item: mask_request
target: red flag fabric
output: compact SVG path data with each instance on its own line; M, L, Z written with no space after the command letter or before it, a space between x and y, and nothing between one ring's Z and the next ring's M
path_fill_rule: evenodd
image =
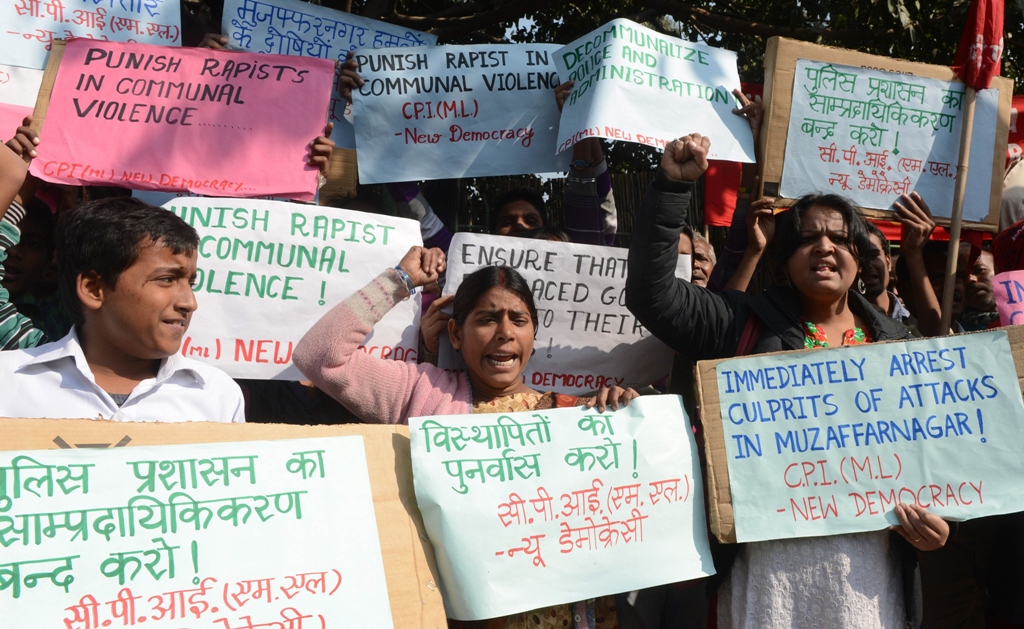
M714 160L709 160L709 166L704 175L704 221L707 226L729 227L735 210L742 176L742 163Z
M969 87L976 89L985 89L989 87L993 77L999 75L1003 48L1003 24L1004 4L1003 0L972 0L963 32L952 68Z

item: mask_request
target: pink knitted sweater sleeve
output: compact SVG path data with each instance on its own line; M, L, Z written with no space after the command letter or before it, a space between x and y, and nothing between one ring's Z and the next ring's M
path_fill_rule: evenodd
M364 421L371 423L407 423L410 416L469 413L471 396L464 376L450 373L429 364L416 364L377 358L358 349L378 321L399 301L407 296L407 289L390 268L331 310L306 333L294 350L293 362L316 386L340 402Z

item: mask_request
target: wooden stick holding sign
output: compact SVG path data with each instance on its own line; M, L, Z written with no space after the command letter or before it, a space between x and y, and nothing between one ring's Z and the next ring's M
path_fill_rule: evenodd
M40 133L47 114L52 93L58 70L66 48L66 40L53 40L51 51L47 61L33 113L32 129Z
M964 125L962 133L950 228L950 238L947 251L946 266L946 274L944 279L940 328L945 333L951 330L955 277L957 270L963 213L970 159L970 151L975 114L977 91L969 86L966 90L966 101L964 115Z

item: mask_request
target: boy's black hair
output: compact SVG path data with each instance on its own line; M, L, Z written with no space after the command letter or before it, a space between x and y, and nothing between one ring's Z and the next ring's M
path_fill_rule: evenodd
M199 237L195 229L172 212L153 206L131 197L112 197L87 203L72 211L64 213L58 221L56 236L58 271L58 287L63 305L78 326L85 321L77 293L77 277L82 274L94 273L113 289L122 273L137 261L143 243L148 240L167 246L175 255L183 253L190 255L198 248Z
M521 187L512 189L502 194L495 199L491 206L491 221L492 229L496 222L501 209L510 203L517 201L525 201L534 207L540 215L544 226L549 225L547 205L544 199L542 193L533 188L527 187Z

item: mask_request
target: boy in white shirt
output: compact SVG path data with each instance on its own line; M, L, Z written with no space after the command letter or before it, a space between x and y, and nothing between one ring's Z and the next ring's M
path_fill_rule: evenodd
M0 417L87 418L160 422L203 421L244 422L244 401L238 385L220 370L183 357L178 351L197 303L191 287L196 277L198 233L174 214L127 196L93 201L59 217L56 240L60 297L77 324L62 340L30 349L0 352Z

